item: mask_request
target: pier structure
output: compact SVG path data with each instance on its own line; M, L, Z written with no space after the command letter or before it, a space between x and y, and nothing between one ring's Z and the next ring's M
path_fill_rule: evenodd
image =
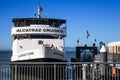
M95 43L93 43L93 46L86 46L88 45L82 46L76 46L76 58L71 58L71 62L90 62L88 61L82 60L81 57L82 52L88 50L92 53L92 58L94 58L94 55L97 54L97 46L96 48Z

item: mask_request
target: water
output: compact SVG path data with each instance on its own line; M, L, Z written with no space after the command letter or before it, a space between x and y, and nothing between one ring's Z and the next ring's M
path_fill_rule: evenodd
M10 61L12 53L12 51L0 51L0 62L3 62Z

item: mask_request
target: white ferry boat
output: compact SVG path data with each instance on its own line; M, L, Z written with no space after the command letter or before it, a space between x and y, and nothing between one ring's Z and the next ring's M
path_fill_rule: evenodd
M64 39L66 36L66 20L50 18L42 18L40 15L42 9L40 5L38 5L38 17L36 18L14 18L12 21L14 25L14 26L11 33L13 38L12 50L12 54L11 61L22 61L43 62L51 62L66 61L64 47Z

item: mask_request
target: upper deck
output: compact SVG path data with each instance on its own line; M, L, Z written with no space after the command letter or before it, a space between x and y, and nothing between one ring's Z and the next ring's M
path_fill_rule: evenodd
M26 27L32 25L48 25L54 27L60 27L61 25L66 23L66 20L61 19L47 18L15 18L11 21L13 22L15 27Z

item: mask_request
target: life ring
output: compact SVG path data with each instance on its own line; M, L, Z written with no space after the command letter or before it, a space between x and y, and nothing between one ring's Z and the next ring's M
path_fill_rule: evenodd
M38 40L38 44L42 44L44 42L42 40Z

